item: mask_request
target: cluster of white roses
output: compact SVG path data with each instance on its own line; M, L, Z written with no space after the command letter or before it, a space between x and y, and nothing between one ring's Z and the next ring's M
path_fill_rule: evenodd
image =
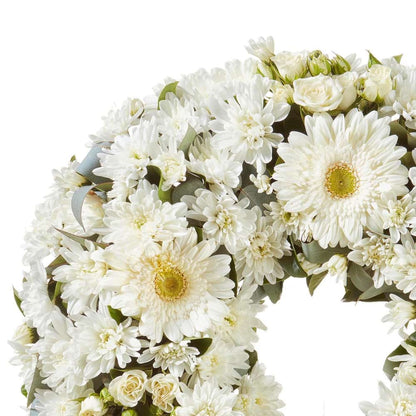
M272 38L249 42L248 51L260 59L229 62L224 69L202 70L155 88L155 95L144 100L129 99L105 118L103 128L93 137L91 150L81 164L74 160L62 170L54 172L55 182L50 194L38 208L33 225L26 238L25 275L22 289L14 293L25 319L11 343L17 352L13 362L21 365L28 405L41 416L159 415L194 416L281 416L280 386L257 361L254 345L263 326L258 317L266 296L277 303L285 278L303 276L312 294L325 277L337 278L346 288L345 301L388 301L389 313L386 318L403 337L403 342L385 363L392 382L391 390L381 385L381 398L376 404L362 403L362 410L369 416L415 415L416 407L416 336L410 328L416 317L416 214L414 149L416 145L416 69L400 65L400 56L380 62L371 53L367 66L352 56L327 56L319 51L275 54Z

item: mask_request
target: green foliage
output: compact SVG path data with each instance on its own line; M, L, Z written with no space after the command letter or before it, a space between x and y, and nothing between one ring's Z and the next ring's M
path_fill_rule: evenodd
M188 152L190 147L198 134L196 132L191 125L188 125L188 128L186 133L184 137L178 147L178 150L183 151L185 155L185 157L188 157Z
M110 306L108 304L108 310L111 317L119 324L121 324L126 318L118 309L114 309Z
M198 349L199 353L199 357L200 356L204 355L211 345L212 343L212 338L211 338L205 337L207 338L195 338L190 340L189 346L193 347Z
M369 55L368 64L368 68L370 68L374 65L376 64L380 64L381 66L381 62L369 51L368 50Z
M396 373L395 367L396 368L399 366L400 362L390 360L391 357L407 354L407 351L401 346L397 347L392 353L389 354L385 361L383 368L383 370L389 379L392 379Z
M308 288L311 295L312 296L317 288L322 282L326 276L328 274L325 272L322 273L310 276L306 277L308 278L306 279Z
M269 283L265 283L261 286L264 291L265 295L269 297L270 301L274 304L278 302L280 299L282 294L283 288L283 281L277 281L277 282L273 284Z
M17 306L21 313L24 314L24 313L21 306L22 301L19 296L17 289L13 288L14 299Z
M103 183L109 181L109 179L104 177L98 176L93 173L93 170L100 167L100 162L98 154L101 153L104 147L108 147L111 143L106 142L102 143L96 145L92 147L87 155L76 168L76 172L85 178L92 183L97 184Z
M166 85L161 92L158 98L158 109L160 109L160 102L166 99L166 95L169 93L177 94L176 93L177 86L179 82L180 81L176 81Z

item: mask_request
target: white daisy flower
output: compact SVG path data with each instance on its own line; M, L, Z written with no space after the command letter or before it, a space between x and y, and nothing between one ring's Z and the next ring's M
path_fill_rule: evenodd
M360 407L366 416L412 416L416 414L416 386L409 386L404 384L397 380L393 380L390 389L382 383L379 383L379 391L380 397L375 404L367 402L360 403Z
M263 416L284 416L278 409L282 408L285 404L278 398L282 389L281 385L275 381L273 377L265 375L265 367L262 365L257 363L253 368L250 374L243 376L239 389L239 394L234 409L242 412L246 416L262 415Z
M80 317L75 323L76 327L72 334L74 340L79 346L82 352L86 357L86 364L84 370L84 374L87 379L91 379L102 373L108 373L117 365L122 368L132 361L132 357L138 357L141 346L141 342L137 338L139 334L138 327L131 325L132 321L130 317L120 324L119 324L104 311L96 312L91 310L86 312L84 316Z
M144 110L144 103L140 100L136 98L129 98L124 101L120 107L111 109L108 114L104 117L102 119L104 123L101 129L98 131L97 136L92 136L93 141L99 142L108 141L112 141L117 136L127 133L128 129L139 122L139 118Z
M241 371L245 371L249 369L248 359L249 357L244 346L236 346L230 342L226 342L220 339L214 339L208 350L198 360L196 370L191 377L191 384L199 381L204 382L212 380L221 387L225 387L228 385L234 385L238 383L241 377Z
M314 215L311 225L314 239L323 247L357 243L362 237L364 226L376 231L381 231L382 226L372 213L384 205L385 200L406 194L407 170L399 161L406 151L406 148L396 147L397 136L389 136L389 118L378 119L377 112L373 112L365 116L356 109L349 112L345 117L342 113L333 120L327 113L321 113L306 117L305 124L307 135L297 132L291 132L287 143L282 143L277 150L279 154L285 162L276 166L274 175L279 199L285 202L285 210L292 212L305 212Z
M240 160L255 165L259 172L263 174L265 166L272 158L272 150L284 138L279 134L273 133L273 123L285 119L290 111L290 105L277 105L271 100L264 106L265 97L270 91L271 83L269 79L257 75L250 84L241 86L240 91L227 101L211 101L211 110L215 118L210 124L211 129L216 133L212 140L213 145L221 149L230 150Z
M159 345L149 346L149 348L143 351L138 359L138 363L146 363L154 360L153 365L154 368L161 368L163 372L169 371L173 375L177 377L182 377L183 373L192 374L195 370L197 362L197 356L199 355L199 351L197 348L189 346L190 340L183 340L177 343L171 343Z
M242 162L235 160L235 155L228 150L221 150L212 145L212 137L207 134L204 139L198 138L195 139L189 150L189 158L188 169L192 172L204 176L207 182L213 184L222 184L230 188L236 188L239 183L239 177L242 171Z
M232 392L231 387L227 387L222 389L217 386L212 380L211 382L197 383L192 390L183 385L182 387L182 393L178 393L177 400L180 406L175 409L175 414L178 416L201 416L205 415L214 416L243 416L241 412L233 410L236 400L236 394Z
M253 230L256 216L253 211L246 209L249 204L249 200L244 198L237 202L235 196L219 192L214 192L204 189L197 189L194 196L185 195L182 199L188 206L190 210L187 215L190 218L204 222L203 226L204 238L212 239L219 245L223 244L232 255L236 252L239 240L244 241Z
M187 228L186 216L187 206L183 203L170 204L169 202L163 202L159 200L157 186L151 184L146 180L141 180L135 193L129 196L128 202L117 200L113 200L104 206L105 212L104 222L107 227L100 231L104 234L103 241L109 243L114 243L128 251L156 251L158 246L157 241L171 240L176 236L185 235Z
M197 234L192 227L184 237L178 237L172 241L164 241L157 254L142 257L137 265L136 273L131 273L128 283L122 286L112 300L112 306L121 310L125 316L140 316L140 333L155 342L160 342L164 334L171 341L178 342L182 340L184 336L189 337L199 336L200 332L208 330L212 323L220 321L226 314L228 309L224 300L233 297L232 289L235 284L228 277L230 257L226 255L212 255L216 249L215 243L211 240L206 240L197 244Z
M105 257L105 250L97 246L91 241L85 240L85 248L78 243L67 238L65 243L66 247L61 249L61 254L68 264L56 268L53 273L53 280L63 283L62 289L61 298L67 302L67 311L69 315L77 315L82 313L89 309L96 309L97 307L99 298L103 299L108 298L110 294L102 288L108 268Z
M392 264L395 258L394 242L387 236L372 233L368 233L369 237L364 238L355 244L352 251L348 255L348 259L361 266L369 266L374 272L373 278L375 287L380 288L385 283L390 285L393 281L389 268Z
M247 283L255 282L256 284L261 285L265 278L269 283L274 283L284 276L284 272L277 259L282 258L285 254L289 254L290 247L285 235L278 233L267 217L263 217L260 207L255 207L251 210L256 214L256 227L246 240L238 244L235 255L236 269L244 278Z
M383 322L392 322L393 325L390 331L396 330L400 330L407 326L410 322L416 318L416 304L409 302L398 296L394 294L390 294L390 301L386 303L386 307L389 309L389 313L383 317Z

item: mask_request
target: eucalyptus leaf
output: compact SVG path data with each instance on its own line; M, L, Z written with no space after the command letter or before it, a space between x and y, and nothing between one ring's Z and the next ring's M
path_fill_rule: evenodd
M120 310L112 308L112 307L108 305L108 309L110 316L118 323L116 324L121 324L126 318L122 313Z
M87 236L81 236L73 234L61 229L57 228L55 228L56 230L65 236L74 241L85 247L85 240L92 241L93 241L94 236L93 235Z
M76 171L78 173L89 180L91 182L97 184L110 181L109 179L104 177L98 176L93 173L93 170L101 166L98 154L102 152L103 147L110 145L107 141L106 143L102 143L98 145L93 146L88 153L81 163L77 166Z
M414 347L416 347L416 332L414 332L406 339L406 343Z
M362 301L366 301L370 300L375 301L384 301L387 293L391 293L392 289L392 286L389 286L385 284L382 287L378 288L376 288L373 286L368 289L363 293L360 295L359 300Z
M275 284L265 283L262 286L265 293L273 304L277 303L280 299L282 294L283 288L283 281L277 281Z
M197 135L196 131L194 129L191 125L188 125L188 128L186 133L183 139L179 145L177 150L183 151L185 155L185 157L188 157L188 152L190 147Z
M40 370L36 364L36 366L32 380L30 389L27 395L27 407L29 407L32 403L35 398L35 393L36 389L43 387L42 378L40 374Z
M180 81L176 81L166 85L161 92L158 99L158 109L160 109L160 102L166 99L166 95L169 93L177 94L176 93L177 86L179 82Z
M307 275L300 265L298 260L296 256L294 255L290 255L292 256L284 256L283 258L279 259L279 263L282 267L288 276L297 277L307 277Z
M163 177L161 176L158 189L158 195L159 199L163 202L171 202L171 199L172 187L166 190L163 190L163 186L164 182Z
M264 286L258 286L251 297L252 301L256 303L260 302L263 298L264 299L267 295L263 287Z
M396 372L395 368L397 368L400 364L400 362L392 361L389 359L392 357L407 354L407 351L401 346L397 348L391 353L389 355L386 359L383 368L383 370L387 376L390 380L395 376Z
M249 354L248 363L250 367L248 371L250 373L251 371L258 361L258 354L256 350L252 350L254 351L245 351Z
M199 177L193 176L188 176L186 181L180 184L172 189L171 199L172 203L180 202L181 198L186 195L194 195L195 191L200 188L205 188L204 182Z
M212 338L196 338L190 340L189 346L193 347L198 349L199 353L199 356L201 356L207 352L212 343Z
M67 263L65 259L60 255L57 257L45 268L48 278L51 278L52 276L53 271L58 267Z
M326 263L332 256L337 254L342 255L346 254L348 251L348 249L339 247L334 247L322 248L317 241L313 241L309 243L302 243L302 251L308 261L313 263L320 264Z
M233 281L234 285L233 291L235 296L237 296L238 288L238 276L236 270L235 263L233 257L232 259L231 257L229 278Z
M21 306L22 301L19 296L17 289L16 290L13 286L14 299L18 308L23 315L24 315L24 313Z
M84 230L85 230L83 223L82 215L82 211L83 205L88 194L91 191L95 188L95 184L91 185L87 185L79 187L74 193L71 200L71 207L73 214L75 218Z
M306 279L308 288L311 295L312 296L317 288L322 282L327 275L327 273L325 272L319 274L310 276Z
M371 276L360 266L355 263L350 262L348 269L348 277L351 281L355 287L364 293L365 292L374 286L374 282Z
M256 206L260 207L263 212L264 209L264 204L269 204L274 201L276 201L276 198L274 194L269 195L264 192L259 194L258 189L255 185L249 185L240 190L239 199L241 199L245 197L249 199L250 203L249 207L250 209Z

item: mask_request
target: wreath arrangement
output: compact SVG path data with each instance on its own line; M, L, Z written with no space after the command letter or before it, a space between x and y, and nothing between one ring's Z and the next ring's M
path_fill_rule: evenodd
M368 63L363 64L354 56L328 56L320 52L274 52L273 38L250 41L247 50L258 59L228 62L224 69L202 70L156 87L152 98L127 100L122 106L109 112L100 131L91 138L89 154L79 163L73 157L67 167L55 172L53 189L36 211L36 218L26 237L25 274L21 290L15 290L15 299L25 318L10 344L16 349L13 363L21 365L22 391L32 412L40 416L73 415L277 416L282 414L281 387L257 360L255 348L259 329L266 329L257 315L265 306L265 297L277 303L287 278L303 278L312 294L324 278L338 279L345 287L344 302L386 302L389 311L385 318L404 340L386 360L384 370L391 379L389 387L381 383L379 401L359 405L366 416L416 415L416 335L413 324L416 317L416 202L415 198L416 96L416 69L402 65L400 56L380 61L370 53Z

